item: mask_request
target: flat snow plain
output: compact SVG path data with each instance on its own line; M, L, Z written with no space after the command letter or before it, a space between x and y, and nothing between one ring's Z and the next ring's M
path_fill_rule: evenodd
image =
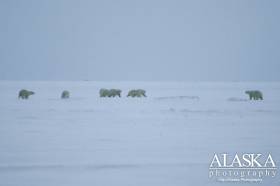
M253 185L247 182L235 183L221 183L208 177L210 163L215 153L271 153L278 166L280 154L280 82L124 82L93 82L89 81L73 82L22 82L0 81L0 186L7 186L168 186ZM123 90L121 98L99 98L98 92L100 88L119 88ZM260 89L264 94L264 101L249 101L244 91L250 89ZM127 90L136 88L146 89L148 98L126 98ZM24 88L32 90L37 93L28 100L18 100L17 95L19 90ZM257 185L280 186L280 180L278 174L275 179L267 178ZM63 90L70 90L71 98L67 100L61 100L60 95Z

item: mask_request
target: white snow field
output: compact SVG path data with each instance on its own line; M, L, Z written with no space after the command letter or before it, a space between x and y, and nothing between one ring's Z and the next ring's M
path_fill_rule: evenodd
M280 82L124 82L93 82L89 81L73 82L22 82L0 81L0 186L171 186L252 185L280 186L279 174L274 178L265 178L259 183L242 182L238 183L229 182L223 183L208 177L209 166L215 153L270 153L278 166L280 161ZM123 90L121 98L99 98L98 92L100 88L118 88ZM264 95L264 101L249 101L244 91L251 89L261 90ZM129 89L139 89L146 89L148 98L126 98ZM37 92L27 100L21 100L17 98L19 90L24 88ZM63 90L69 90L71 95L69 100L60 100L60 95Z

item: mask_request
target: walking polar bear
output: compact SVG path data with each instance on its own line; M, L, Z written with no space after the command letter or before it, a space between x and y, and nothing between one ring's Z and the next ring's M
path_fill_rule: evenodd
M100 89L99 93L100 97L117 97L115 96L121 97L121 90L119 89L102 89L104 88Z
M249 95L249 99L252 100L252 99L255 100L260 100L258 99L263 100L263 96L261 91L255 90L248 90L250 91L245 91L245 93Z
M128 93L127 97L146 97L146 91L142 89L138 89L136 90L130 90Z
M26 89L22 89L22 91L21 89L18 96L19 100L20 98L23 99L28 99L30 95L36 94L34 93L36 92L25 90Z
M66 90L64 90L61 95L61 99L68 99L70 96L70 92Z

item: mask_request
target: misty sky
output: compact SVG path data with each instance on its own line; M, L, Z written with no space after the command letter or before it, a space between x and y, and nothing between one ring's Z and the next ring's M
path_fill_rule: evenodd
M110 81L128 80L147 81L229 81L280 80L280 0L274 0L178 0L87 0L0 0L0 79L5 80L81 80Z

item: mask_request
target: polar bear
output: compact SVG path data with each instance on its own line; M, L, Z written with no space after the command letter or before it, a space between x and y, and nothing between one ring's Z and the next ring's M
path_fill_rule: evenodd
M121 90L119 89L111 89L109 92L109 96L107 97L115 97L116 96L121 97Z
M136 90L130 90L128 93L127 97L146 97L146 91L142 89L138 89Z
M64 90L61 95L61 98L64 99L68 99L70 96L70 92L66 90Z
M109 91L110 90L106 89L103 88L99 90L99 93L100 97L107 97L108 93L109 95Z
M261 91L257 90L249 90L244 92L249 95L249 99L252 100L252 99L255 100L260 100L258 99L263 100L263 95Z
M119 89L107 89L101 88L103 89L100 89L99 93L100 97L117 97L115 96L121 97L121 90Z
M26 89L22 89L22 91L21 89L18 96L19 100L20 98L23 99L28 99L30 95L36 94L34 93L36 92L25 90Z

